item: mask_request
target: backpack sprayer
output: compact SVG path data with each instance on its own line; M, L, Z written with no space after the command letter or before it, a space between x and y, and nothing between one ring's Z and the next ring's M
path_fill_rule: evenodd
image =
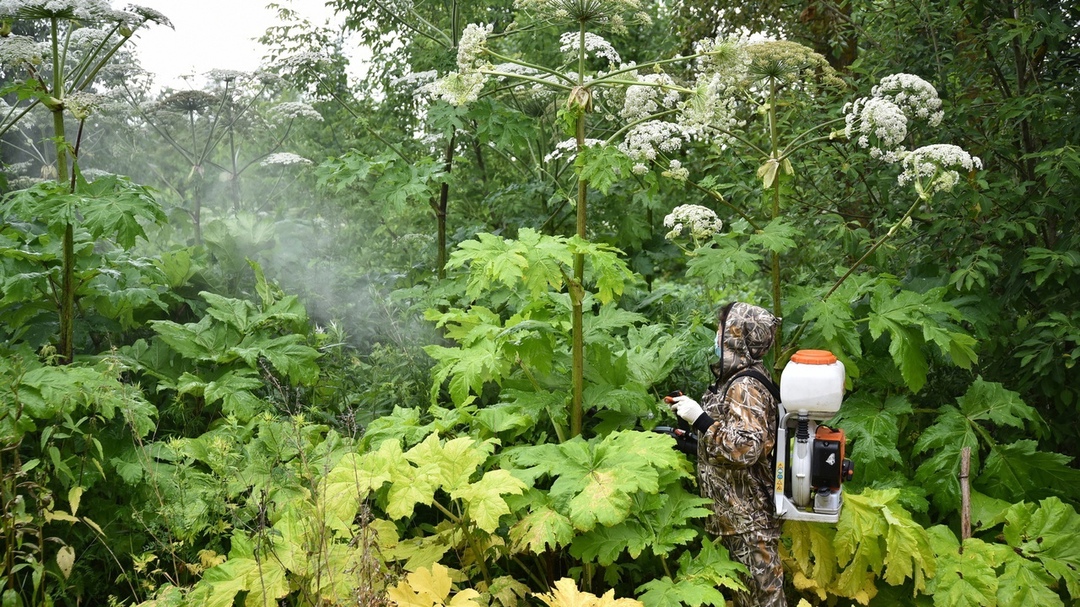
M781 374L776 447L774 496L777 515L782 519L832 523L838 522L842 503L842 483L851 479L854 471L852 461L845 458L845 436L843 430L831 428L820 423L833 417L840 407L844 391L845 373L843 364L831 352L820 350L800 350L794 354Z
M782 372L779 389L766 377L758 373L745 371L734 376L750 376L761 382L777 400L778 422L775 446L774 495L776 514L780 519L832 523L838 522L842 503L842 483L851 480L854 471L852 461L845 458L846 439L843 430L831 428L820 423L833 417L840 407L844 391L845 371L843 364L831 352L820 350L798 350ZM675 449L696 457L698 439L692 430L677 427L659 426L652 431L671 435L676 441ZM668 395L666 400L683 394L678 390Z

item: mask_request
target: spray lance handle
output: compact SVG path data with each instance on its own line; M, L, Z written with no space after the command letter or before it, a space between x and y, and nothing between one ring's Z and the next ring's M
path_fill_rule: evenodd
M674 447L677 450L689 456L696 456L697 452L698 440L696 436L686 428L681 427L659 426L653 429L656 432L667 434L675 439L676 443ZM663 402L669 405L674 404L676 398L684 395L682 391L678 390L674 390L662 398ZM680 425L684 424L683 420L679 420Z

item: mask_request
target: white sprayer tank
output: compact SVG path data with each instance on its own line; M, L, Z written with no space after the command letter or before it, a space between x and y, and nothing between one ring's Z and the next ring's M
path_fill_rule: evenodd
M845 378L845 367L831 352L823 350L798 350L782 371L780 383L780 395L785 410L795 413L805 409L812 417L831 416L839 410L843 397Z

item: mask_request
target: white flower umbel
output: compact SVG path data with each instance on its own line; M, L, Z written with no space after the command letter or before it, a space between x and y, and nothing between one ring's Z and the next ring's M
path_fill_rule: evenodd
M698 205L681 205L674 208L671 213L664 217L664 226L670 229L664 238L672 240L686 233L696 242L710 238L722 229L723 223L711 209Z
M643 11L644 5L643 0L515 0L514 7L533 13L538 19L547 20L568 21L578 24L603 25L618 33L626 33L626 20L624 15L629 16L634 23L651 24L651 17Z
M931 126L938 126L943 118L942 103L935 89L930 83L915 75L900 73L884 77L872 90L872 95L877 98L888 99L900 107L909 118L916 118L926 122Z
M617 65L621 63L621 59L618 53L610 43L602 37L587 31L584 35L585 52L605 59L612 65ZM566 32L560 36L560 51L576 57L580 50L581 35L577 32Z
M734 84L727 75L718 72L702 74L695 85L694 90L680 105L677 120L687 138L698 139L709 137L718 145L725 146L730 140L728 133L735 130L741 123L737 116L738 99L732 94Z
M317 121L323 121L321 114L308 104L301 102L285 102L277 105L272 108L273 115L281 121L287 121L292 119L301 118L311 119Z
M464 30L458 43L457 65L460 71L465 72L476 68L477 60L483 52L487 37L493 30L493 25L468 24Z
M152 22L172 28L174 27L171 21L162 13L152 8L138 5L128 5L127 10L136 15L139 19Z
M122 11L114 10L106 0L0 0L0 18L47 19L51 18L80 20L87 21L127 21L131 15Z
M674 152L682 146L684 138L681 128L676 124L656 120L639 124L627 132L624 140L618 148L634 161L639 163L656 160L660 152Z
M655 73L638 77L637 80L646 84L629 86L626 90L623 107L620 113L621 117L630 121L643 119L658 112L661 108L670 109L674 108L680 101L680 95L678 91L668 87L675 87L675 82L669 75L662 73Z
M476 101L485 84L485 75L480 72L450 72L446 76L420 88L420 91L442 99L451 105L462 106Z
M898 184L914 183L917 191L922 198L928 198L938 191L950 191L959 181L960 177L957 169L962 169L967 172L983 168L981 158L971 155L960 147L949 144L935 144L921 147L902 156L901 162L903 169L898 179Z
M746 38L732 36L702 39L694 43L694 53L699 56L694 61L695 67L701 75L709 75L717 73L726 73L731 81L736 82L744 79L748 72L751 59L746 49L748 42Z
M850 139L855 139L859 147L869 148L872 157L895 161L899 146L907 135L908 120L901 108L889 99L874 97L863 97L845 106L846 136Z
M670 160L668 169L662 172L662 175L679 181L686 181L689 175L689 170L682 166L679 160L672 159Z
M307 69L317 69L320 65L328 62L330 57L314 52L303 52L278 59L276 63L278 67L291 71Z
M75 92L64 98L64 105L72 114L78 120L84 120L101 107L104 101L104 97L93 93L83 92Z
M253 73L244 71L227 69L212 69L206 73L206 77L211 80L228 84L236 81L249 79L253 77Z
M271 154L264 158L259 164L264 167L275 165L281 166L296 165L311 165L312 161L296 154L288 152L280 152Z
M426 70L428 71L411 72L392 81L392 86L396 88L402 88L416 92L422 87L432 82L437 79L438 75L437 70Z
M544 157L544 163L548 163L559 159L566 158L568 162L572 162L576 159L577 147L577 143L576 139L572 138L560 142L556 144L555 149ZM586 138L583 143L583 147L602 146L604 142L598 139Z
M47 50L45 45L29 37L18 35L10 35L5 37L0 37L0 64L15 67L25 64L40 65L47 54Z

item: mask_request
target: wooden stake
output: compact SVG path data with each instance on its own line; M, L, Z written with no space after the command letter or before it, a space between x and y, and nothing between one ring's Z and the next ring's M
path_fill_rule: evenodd
M970 468L970 447L962 447L961 458L960 480L961 496L961 539L964 540L971 537L971 515L970 492L969 478Z

